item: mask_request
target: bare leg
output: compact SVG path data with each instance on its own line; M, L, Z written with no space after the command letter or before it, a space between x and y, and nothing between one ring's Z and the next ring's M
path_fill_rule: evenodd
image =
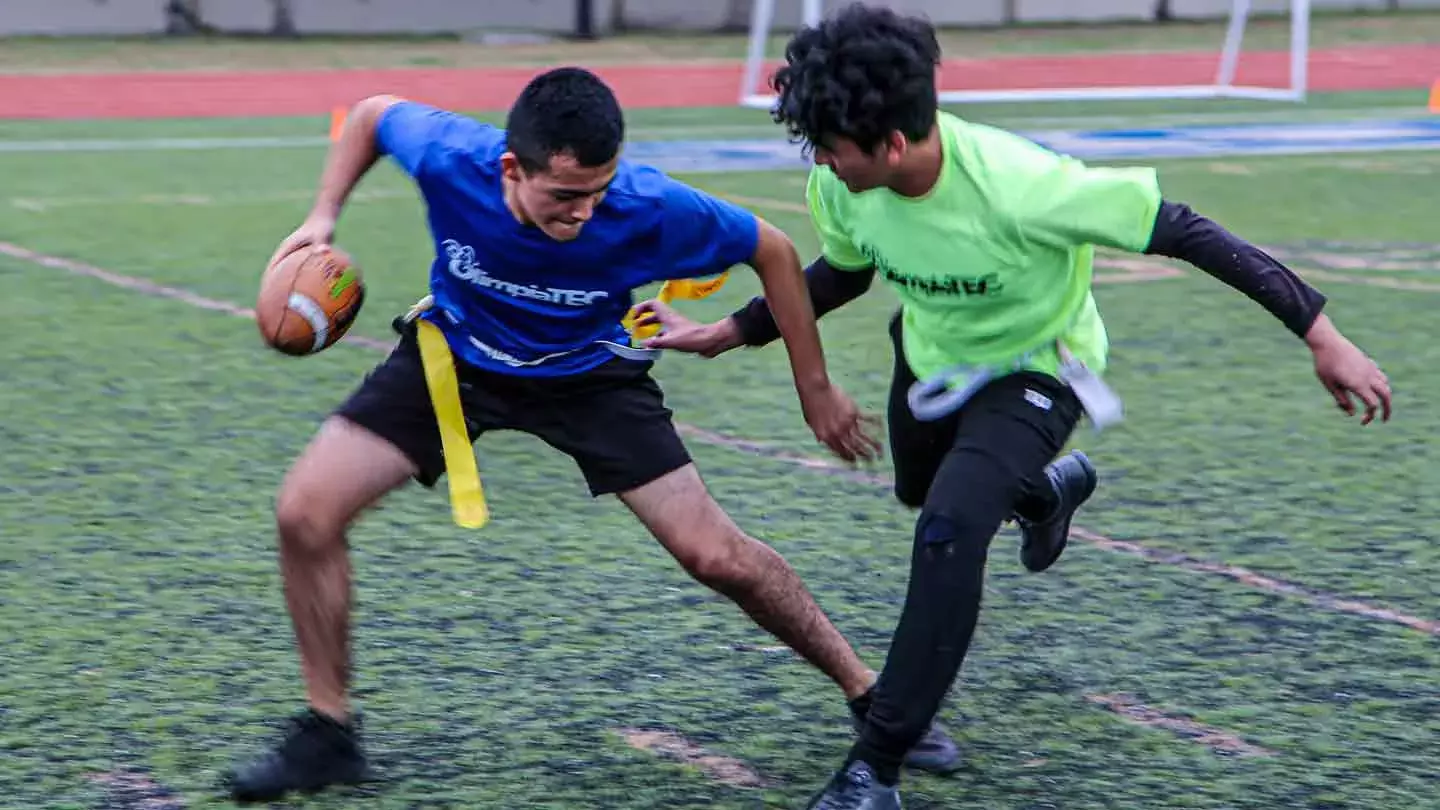
M802 581L778 552L742 532L715 502L692 464L618 496L694 579L733 600L762 628L773 634L838 684L848 700L860 696L874 683L875 675L861 660L815 602Z
M345 533L354 518L389 492L403 485L416 470L411 461L394 445L342 418L328 419L287 475L277 499L276 516L285 596L299 647L308 700L313 709L343 722L349 715L351 570Z

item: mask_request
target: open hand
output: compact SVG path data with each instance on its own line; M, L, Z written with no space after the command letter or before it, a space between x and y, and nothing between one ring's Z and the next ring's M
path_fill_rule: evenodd
M727 318L712 324L701 324L682 315L671 306L656 299L651 299L636 305L632 311L636 319L636 327L659 325L660 334L643 341L644 348L667 349L712 358L740 345L739 333L732 319Z
M812 390L800 392L801 403L806 421L818 440L827 446L836 456L849 463L874 460L881 455L882 445L868 433L867 427L873 427L876 420L862 415L857 405L844 391L833 385L827 383Z
M850 463L875 459L881 455L882 445L867 432L878 420L864 416L851 398L839 388L827 382L800 392L801 405L807 424L820 442L826 445L836 456ZM666 303L653 299L637 305L633 310L636 328L659 324L661 333L642 342L646 348L667 349L713 358L742 344L738 327L731 317L709 324L701 324L682 315Z
M335 218L312 214L293 232L282 241L272 255L267 267L272 267L287 256L304 248L319 249L327 248L333 240L336 224Z
M1391 415L1391 391L1388 379L1375 362L1343 335L1322 315L1305 338L1312 351L1316 376L1334 398L1338 407L1348 415L1355 415L1356 407L1352 397L1357 397L1363 402L1365 410L1361 420L1362 425L1370 425L1379 411L1382 421L1388 422Z

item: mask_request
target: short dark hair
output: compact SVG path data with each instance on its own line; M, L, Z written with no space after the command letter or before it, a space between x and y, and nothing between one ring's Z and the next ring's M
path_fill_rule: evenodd
M928 136L936 121L938 102L935 73L940 61L940 49L933 25L920 17L901 16L890 9L854 3L815 27L803 27L790 39L785 52L786 65L776 70L771 82L779 97L771 115L776 122L784 124L791 138L805 143L808 149L827 146L835 137L848 138L868 153L896 130L914 141Z
M597 167L608 163L619 153L624 136L624 119L619 103L611 89L594 73L579 67L561 67L543 73L533 78L521 92L509 111L506 124L508 148L527 172L546 170L552 157L568 153L583 167Z

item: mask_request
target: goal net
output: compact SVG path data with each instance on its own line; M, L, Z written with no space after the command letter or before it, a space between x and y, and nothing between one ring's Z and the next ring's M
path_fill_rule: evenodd
M1146 69L1119 59L1077 57L1077 62L1087 63L1091 70L1074 70L1071 75L1080 77L1076 86L1046 86L1049 82L1007 80L1003 88L955 87L956 81L942 70L940 96L941 103L1091 100L1233 98L1280 101L1303 101L1306 96L1311 0L1289 0L1289 44L1287 65L1271 65L1266 74L1288 74L1288 86L1264 86L1236 83L1245 32L1252 10L1252 0L1233 0L1222 46L1209 65L1194 65L1194 54L1175 55L1175 73L1187 76L1178 83L1132 84ZM767 63L766 51L775 17L775 0L753 0L748 49L740 95L740 106L769 110L776 99L768 84L772 64ZM802 17L806 26L820 23L824 10L824 0L803 0ZM1155 54L1148 54L1146 64L1154 65ZM966 73L964 68L956 68L954 75Z

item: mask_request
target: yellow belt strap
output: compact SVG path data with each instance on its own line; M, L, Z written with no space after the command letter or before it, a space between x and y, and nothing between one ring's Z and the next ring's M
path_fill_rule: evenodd
M431 304L428 298L419 303L407 314L406 319L414 318L424 372L433 408L438 422L453 514L456 523L465 528L481 528L488 522L489 514L473 446L470 439L459 397L459 389L453 356L441 329L417 315ZM709 296L723 287L728 278L728 272L707 280L672 280L663 285L657 297L667 303L674 299L696 300ZM659 331L658 324L635 331L634 337L643 339ZM633 311L625 317L627 330L633 326Z
M437 326L422 318L416 318L417 336L428 390L438 422L454 520L460 526L466 528L481 528L488 522L489 513L480 478L474 448L469 436L459 397L459 388L453 357L445 337Z

